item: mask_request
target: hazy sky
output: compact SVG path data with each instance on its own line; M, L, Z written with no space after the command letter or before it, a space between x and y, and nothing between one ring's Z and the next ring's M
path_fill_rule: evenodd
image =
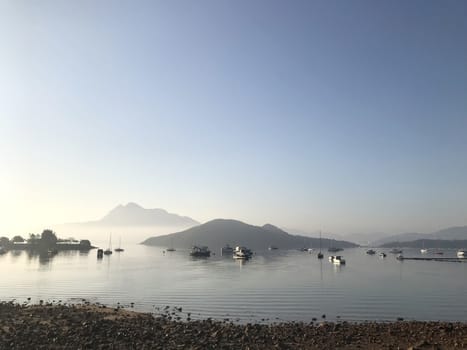
M384 231L431 231L450 225L467 225L467 1L254 1L114 1L40 1L0 0L0 235L38 231L51 224L97 219L118 204L133 201L149 208L159 207L203 221L219 217L239 219L254 224L273 223L280 226L312 230L321 229L337 233Z

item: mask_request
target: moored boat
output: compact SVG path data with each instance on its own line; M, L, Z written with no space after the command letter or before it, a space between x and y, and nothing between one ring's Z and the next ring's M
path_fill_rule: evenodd
M196 257L210 257L210 253L211 253L207 246L193 246L191 251L190 254L191 256Z
M345 259L341 256L330 256L329 259L329 261L336 265L342 265L346 264L346 263Z
M381 258L385 258L387 256L386 253L382 252L380 252L379 255Z
M233 253L233 247L232 247L228 244L225 245L225 246L221 248L221 255L229 255Z
M372 249L370 249L366 251L366 254L371 255L377 254L376 253L376 251Z
M391 251L390 249L390 253L395 254L402 254L403 252L402 250L397 248L393 248Z
M233 254L233 258L235 259L239 259L246 260L251 258L252 256L253 255L251 250L245 247L239 246L237 246L234 251Z
M467 250L460 249L462 250L458 250L457 253L457 257L460 258L465 258L466 256Z

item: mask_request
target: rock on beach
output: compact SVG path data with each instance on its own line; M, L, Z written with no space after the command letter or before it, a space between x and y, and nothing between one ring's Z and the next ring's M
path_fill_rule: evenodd
M238 324L211 320L177 321L147 313L140 313L120 308L112 308L99 305L22 305L4 301L0 306L0 349L194 349L363 349L467 349L467 323L427 322L405 322L384 323L368 322L362 323L300 322L265 324Z

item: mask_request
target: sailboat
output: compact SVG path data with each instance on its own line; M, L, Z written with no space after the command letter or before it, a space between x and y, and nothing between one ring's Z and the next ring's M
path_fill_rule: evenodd
M320 249L318 255L317 254L318 259L323 259L324 256L321 251L321 230L320 232L320 241L319 239L320 245Z
M428 249L425 248L425 242L423 239L422 244L422 249L420 249L420 251L423 255L424 254L428 253Z
M171 243L169 248L167 248L168 253L169 252L171 252L175 251L175 248L173 246L173 238L171 238Z
M124 250L125 249L121 248L121 236L119 239L119 244L118 248L115 249L115 252L123 252Z
M110 255L112 254L111 241L111 236L110 234L109 241L109 247L102 253L105 255Z

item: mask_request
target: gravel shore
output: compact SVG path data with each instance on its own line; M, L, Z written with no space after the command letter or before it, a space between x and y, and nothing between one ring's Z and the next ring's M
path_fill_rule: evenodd
M21 305L10 302L2 302L0 306L0 349L467 349L467 323L426 322L364 323L331 323L325 322L303 323L299 322L271 324L236 324L211 320L193 321L178 321L170 318L170 313L157 317L151 314L139 313L119 308L111 308L98 305Z

